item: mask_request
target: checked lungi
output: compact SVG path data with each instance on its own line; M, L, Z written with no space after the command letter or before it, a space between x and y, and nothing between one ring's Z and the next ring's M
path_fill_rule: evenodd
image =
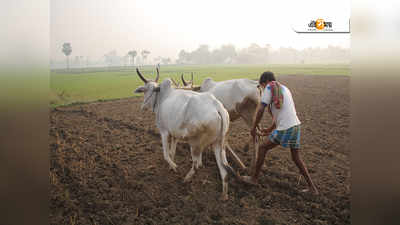
M300 147L300 125L297 125L285 130L275 130L269 135L269 139L274 143L286 148L289 147L293 149L299 149Z

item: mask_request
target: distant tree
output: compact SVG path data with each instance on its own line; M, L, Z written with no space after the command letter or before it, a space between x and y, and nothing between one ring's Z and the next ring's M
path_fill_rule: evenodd
M250 58L250 63L264 63L266 59L265 54L263 53L265 53L264 49L255 43L252 43L247 49L247 53L249 54Z
M110 52L105 54L104 57L105 57L105 61L108 65L108 67L109 67L114 64L117 63L115 62L119 60L118 59L117 52L114 50Z
M247 48L241 49L238 53L236 58L236 62L238 63L245 64L264 64L268 62L268 60L270 52L270 45L266 45L264 48L260 46L255 43L253 43Z
M146 50L142 50L141 53L143 60L143 64L144 64L147 58L150 53L150 51Z
M73 63L75 66L75 67L79 67L80 61L80 57L79 56L75 56L75 59Z
M204 64L208 63L227 64L270 64L274 63L285 64L327 63L350 63L350 52L348 48L344 48L337 46L329 46L325 48L318 47L314 48L309 47L302 50L298 50L291 47L281 47L277 49L272 49L271 45L267 44L262 47L255 43L252 43L246 48L238 50L237 51L233 45L223 45L219 48L215 49L210 52L208 45L200 45L196 50L189 52L182 49L179 53L176 62L179 64Z
M72 52L72 47L70 43L64 43L63 46L62 51L65 55L67 58L67 68L69 71L69 56Z
M84 66L84 56L79 56L79 65L82 69Z
M127 54L124 56L123 56L122 60L123 58L124 67L126 67L126 66L129 61L130 56L131 55Z
M135 60L136 55L137 57L137 51L136 50L132 50L128 52L128 54L131 58L131 60L132 58L131 63L133 67Z
M185 50L181 50L178 55L177 63L179 64L183 64L191 62L190 61L190 53L186 52Z
M178 58L176 62L179 64L192 63L197 64L220 63L232 63L237 55L235 47L232 45L223 45L218 49L214 49L214 50L210 52L209 47L208 45L200 45L197 49L191 52L186 52L185 50L181 50L178 55Z
M169 58L163 58L161 59L162 63L162 64L166 65L171 63L171 59Z
M157 58L153 58L155 59L153 60L155 64L160 64L162 61L163 57L159 56L155 57Z
M220 63L225 64L223 63L228 63L232 62L232 60L236 55L236 51L234 46L232 45L224 45L219 49L215 49L211 54L212 63Z
M207 45L200 45L196 50L190 53L189 54L190 61L191 63L200 64L206 64L212 62L210 50L209 52L209 46Z
M270 53L272 48L270 44L266 44L264 48L265 63L269 63L270 57Z

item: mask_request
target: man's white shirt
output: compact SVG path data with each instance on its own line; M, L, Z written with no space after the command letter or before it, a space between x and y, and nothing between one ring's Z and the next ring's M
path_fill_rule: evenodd
M291 92L285 85L279 84L282 90L283 98L283 103L279 109L276 108L272 101L272 97L271 88L269 84L268 84L263 92L263 93L260 101L266 105L272 104L271 111L276 124L276 130L285 130L297 125L301 124L300 120L298 119L297 114Z

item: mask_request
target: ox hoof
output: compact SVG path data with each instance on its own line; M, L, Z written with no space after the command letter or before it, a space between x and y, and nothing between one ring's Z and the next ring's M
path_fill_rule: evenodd
M256 182L258 181L254 181L251 176L241 176L239 179L243 182L247 184L258 186L260 185Z
M190 170L186 176L185 175L184 182L186 183L190 181L191 181L192 178L195 173L195 171L194 170Z
M228 194L222 194L221 199L222 201L226 201L230 199L229 198Z
M192 179L193 175L186 175L186 177L184 179L184 183L189 183Z
M177 170L177 166L174 166L170 165L170 170L173 170L176 174Z

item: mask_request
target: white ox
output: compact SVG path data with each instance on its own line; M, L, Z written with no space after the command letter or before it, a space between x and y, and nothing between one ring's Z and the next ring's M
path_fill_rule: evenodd
M261 92L257 83L259 82L248 79L237 79L229 80L218 82L213 81L212 78L206 78L203 82L200 87L200 92L205 92L213 94L224 106L228 112L230 117L230 121L234 121L240 118L244 120L248 127L251 128L253 123L253 118L260 100L261 96ZM255 165L256 159L256 151L255 151L252 158L251 169L253 170ZM188 86L187 82L184 79L182 75L181 78L184 86ZM227 142L227 146L232 152L232 150ZM244 165L240 162L239 163L244 169Z
M213 147L222 182L223 188L222 199L228 199L228 193L227 172L231 172L226 169L234 171L229 165L226 156L224 143L226 134L229 128L229 115L221 103L210 93L201 93L185 90L176 89L172 87L172 83L170 79L165 80L158 86L159 71L157 67L157 77L155 81L149 81L145 79L137 68L137 74L146 85L136 88L135 93L144 93L144 100L141 108L150 108L156 115L156 125L161 133L163 152L164 158L175 172L177 167L173 160L175 155L176 145L179 140L184 141L189 143L191 148L192 163L192 167L185 177L184 181L187 182L192 178L196 171L202 164L201 153L209 146Z

